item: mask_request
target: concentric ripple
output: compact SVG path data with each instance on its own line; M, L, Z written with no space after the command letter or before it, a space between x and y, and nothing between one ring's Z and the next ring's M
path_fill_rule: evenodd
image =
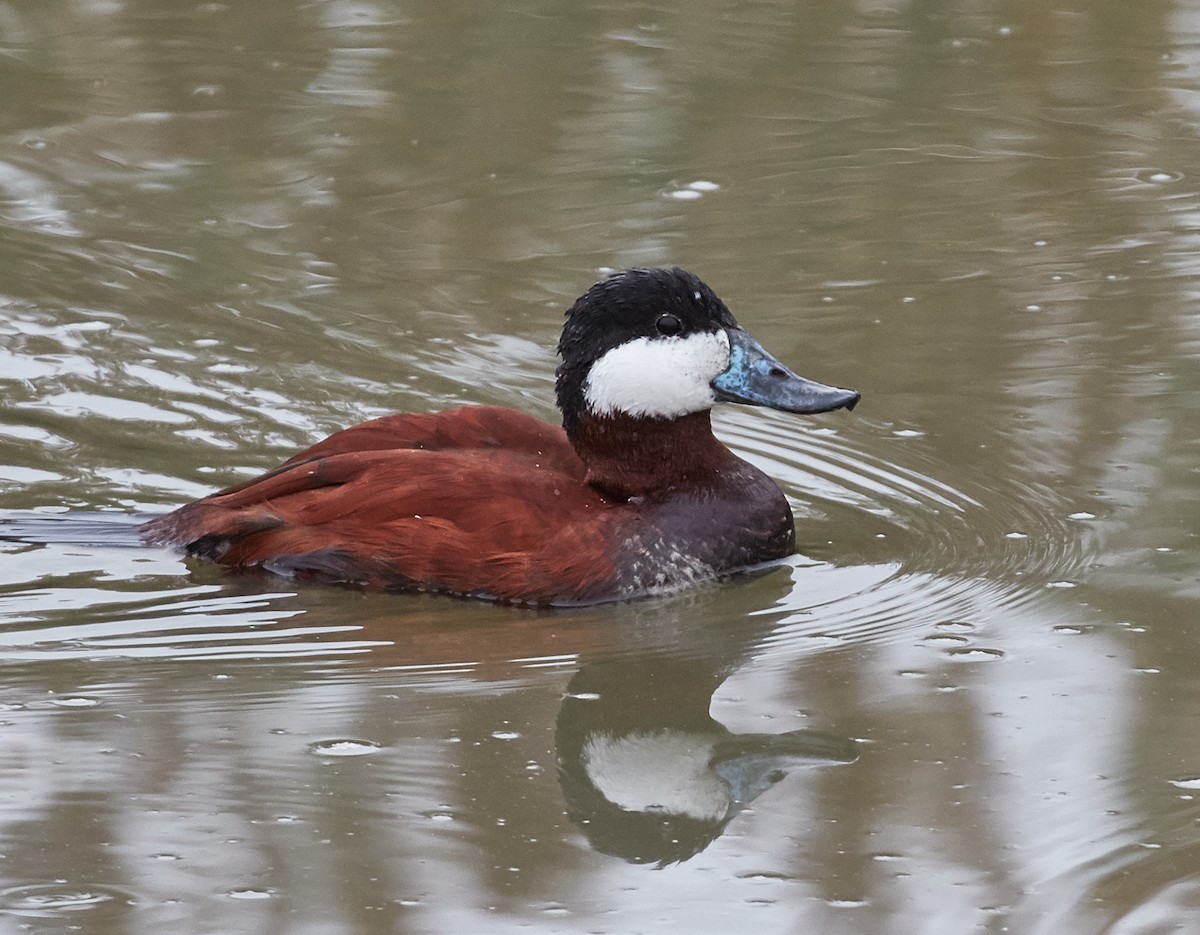
M131 905L134 901L130 895L114 887L97 885L75 886L59 881L52 883L41 883L16 886L0 891L0 912L27 918L50 919L64 919L80 913Z
M913 439L902 439L868 425L858 436L820 429L803 431L773 413L733 414L719 419L719 435L778 481L794 502L799 552L819 562L794 561L791 593L766 613L784 613L786 626L767 641L868 639L887 640L973 614L980 606L1014 608L1045 594L1046 588L1070 587L1099 545L1094 517L1074 505L1063 504L1053 490L1010 479L990 479L963 488L941 479L960 473L933 457Z

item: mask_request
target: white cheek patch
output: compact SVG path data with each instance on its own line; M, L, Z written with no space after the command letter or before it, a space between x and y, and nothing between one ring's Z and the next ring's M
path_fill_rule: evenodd
M626 811L674 814L710 821L718 821L726 817L732 804L729 787L709 766L713 753L711 744L715 737L661 731L648 733L636 733L616 737L600 734L590 736L583 749L583 762L589 779L606 799Z
M610 350L592 365L584 385L585 399L591 413L602 415L619 412L638 417L672 418L712 408L715 399L710 381L729 367L731 346L723 329L715 332L700 332L685 337L639 338Z

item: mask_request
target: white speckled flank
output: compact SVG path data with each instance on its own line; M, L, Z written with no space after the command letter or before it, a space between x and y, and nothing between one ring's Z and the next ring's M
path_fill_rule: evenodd
M585 383L585 400L592 414L603 415L619 412L638 417L672 418L711 408L715 400L710 381L730 365L730 343L724 331L700 332L684 337L639 338L610 350L592 365Z

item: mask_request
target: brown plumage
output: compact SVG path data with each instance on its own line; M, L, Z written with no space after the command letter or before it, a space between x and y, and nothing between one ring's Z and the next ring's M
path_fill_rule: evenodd
M806 381L785 368L743 331L713 292L692 274L677 270L629 270L594 285L567 311L556 387L565 430L500 407L464 407L434 414L388 416L335 433L266 474L186 505L140 527L147 542L179 546L228 567L261 569L297 577L383 589L432 591L531 604L570 604L619 599L671 588L782 557L793 551L794 533L788 502L770 478L729 451L711 433L709 410L718 399L809 413L855 405L858 394Z

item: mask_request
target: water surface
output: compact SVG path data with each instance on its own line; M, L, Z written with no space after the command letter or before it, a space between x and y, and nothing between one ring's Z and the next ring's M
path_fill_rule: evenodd
M96 2L0 5L0 523L0 758L0 931L572 932L1145 933L1200 930L1197 583L1200 579L1200 326L1198 288L1200 18L1188 3L896 4L492 4ZM604 270L634 264L682 264L705 278L763 343L803 374L865 393L857 411L809 418L723 407L718 434L779 481L797 513L800 554L770 574L631 604L545 613L420 596L374 595L219 570L131 544L130 523L270 467L333 429L391 411L499 403L554 420L552 374L562 310Z

